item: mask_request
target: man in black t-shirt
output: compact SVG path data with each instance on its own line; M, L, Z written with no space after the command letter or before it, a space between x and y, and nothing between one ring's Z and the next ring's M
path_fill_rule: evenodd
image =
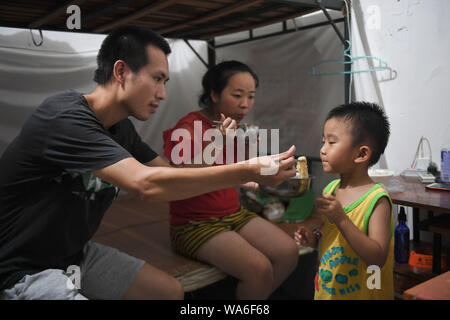
M105 212L117 195L119 188L148 201L172 201L191 197L212 191L236 186L253 181L275 186L295 173L293 154L295 147L279 155L224 166L193 169L173 168L140 139L128 117L132 116L140 120L147 120L165 97L165 84L169 78L167 55L171 48L162 37L147 29L136 27L117 28L103 42L97 58L98 66L94 80L99 84L89 95L71 91L60 93L45 100L26 121L21 131L5 151L0 160L0 299L179 299L183 297L183 288L176 279L143 261L111 248L90 242L98 227ZM278 170L272 175L261 174L262 170L276 166ZM74 286L68 279L73 279L73 270L79 273L79 283Z

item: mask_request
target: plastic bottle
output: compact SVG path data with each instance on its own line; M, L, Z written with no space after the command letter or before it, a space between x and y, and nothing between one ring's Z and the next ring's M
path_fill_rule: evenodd
M442 148L441 151L441 182L444 183L450 184L450 149L448 148Z
M398 224L395 230L395 234L394 243L395 247L394 252L395 261L398 263L408 263L409 257L409 251L410 231L406 223L406 215L404 207L400 207L400 212L398 215Z

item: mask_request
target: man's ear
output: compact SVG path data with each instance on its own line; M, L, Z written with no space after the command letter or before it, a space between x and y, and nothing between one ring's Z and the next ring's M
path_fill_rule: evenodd
M365 145L361 145L356 151L356 154L354 160L355 163L360 163L369 162L370 159L372 154L372 150L369 146Z
M127 73L129 72L129 69L125 61L121 60L117 60L114 64L113 69L113 76L118 83L123 87Z

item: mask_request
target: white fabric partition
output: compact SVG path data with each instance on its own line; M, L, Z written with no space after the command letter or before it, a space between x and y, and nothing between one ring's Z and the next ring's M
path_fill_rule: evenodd
M230 59L240 60L250 65L258 75L260 79L260 85L257 90L255 104L253 108L243 121L256 124L261 128L272 129L279 129L279 151L284 151L294 144L297 149L296 154L318 157L322 139L324 119L329 110L338 105L345 102L344 75L324 76L314 76L308 75L313 65L322 60L342 58L343 46L338 37L330 25L299 31L293 33L217 49L217 62ZM315 162L311 170L315 178L312 189L317 196L322 190L335 175L323 174L321 163ZM343 71L343 66L337 64L328 66L333 71ZM343 23L337 23L338 27L343 31ZM270 139L267 146L270 150Z
M43 44L38 47L34 45L29 31L21 29L0 28L0 154L19 132L22 125L31 112L47 97L57 92L71 88L86 92L91 91L95 86L93 79L93 72L96 67L96 55L104 36L75 34L71 33L43 32L44 38ZM36 30L33 34L37 42L41 39Z
M280 151L286 149L295 144L297 148L297 153L318 157L322 137L323 121L328 111L335 106L344 103L344 75L322 77L308 75L314 63L328 59L341 59L343 52L343 45L330 25L311 29L297 31L293 33L217 49L217 61L232 59L240 60L250 65L258 75L260 79L260 86L257 90L255 105L244 121L256 124L262 128L273 129L280 129ZM343 22L337 25L343 30ZM335 71L337 66L331 66Z
M321 60L341 57L343 48L331 26L324 26L242 44L217 49L217 61L235 59L248 63L256 71L260 78L255 107L244 121L258 124L261 128L280 129L280 151L286 149L294 143L297 147L297 153L318 157L322 131L323 120L328 110L344 101L344 76L322 77L315 77L307 75L313 64ZM95 87L93 76L96 65L96 55L105 36L44 31L44 44L37 48L32 42L29 30L0 28L0 154L18 133L23 123L31 112L48 96L67 89L75 89L86 93L92 91ZM148 121L143 122L132 119L141 137L161 155L163 154L162 131L173 126L180 118L189 112L198 109L197 99L201 92L201 78L207 69L186 44L181 40L169 40L172 50L169 60L170 80L167 85L167 97L158 110ZM203 58L207 60L206 41L190 41L192 45ZM34 37L39 41L39 34L34 31ZM321 171L320 167L314 171ZM343 23L338 26L342 29Z
M19 132L23 123L35 108L47 97L63 90L74 89L84 93L92 92L96 85L92 79L96 68L96 57L101 44L105 36L64 32L43 31L44 40L42 46L34 46L29 30L6 28L0 28L0 154ZM169 55L170 80L167 86L167 99L161 103L158 112L149 120L145 122L132 119L139 133L158 153L162 153L162 131L175 124L176 120L197 107L197 96L200 92L200 84L201 76L207 69L182 40L169 40L173 52ZM206 59L206 43L202 41L191 41L192 46ZM40 41L39 33L33 30L33 35L36 41Z

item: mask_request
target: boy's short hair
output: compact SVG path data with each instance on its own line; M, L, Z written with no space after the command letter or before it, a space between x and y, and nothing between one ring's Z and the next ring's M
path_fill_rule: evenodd
M166 55L170 54L171 50L167 41L159 34L145 27L133 26L126 26L114 29L103 41L97 56L97 61L98 67L95 72L94 81L101 85L105 84L109 81L113 71L114 64L117 60L121 60L125 61L133 73L137 73L141 68L149 63L149 58L146 50L148 45L151 45L162 50Z
M352 103L340 105L329 112L327 116L326 121L332 118L340 118L346 120L350 120L352 124L351 134L353 139L353 145L358 145L364 142L368 142L372 148L372 155L369 161L369 167L377 163L382 153L383 154L388 142L390 134L390 124L388 118L382 108L378 105L374 103L364 102L352 102Z

